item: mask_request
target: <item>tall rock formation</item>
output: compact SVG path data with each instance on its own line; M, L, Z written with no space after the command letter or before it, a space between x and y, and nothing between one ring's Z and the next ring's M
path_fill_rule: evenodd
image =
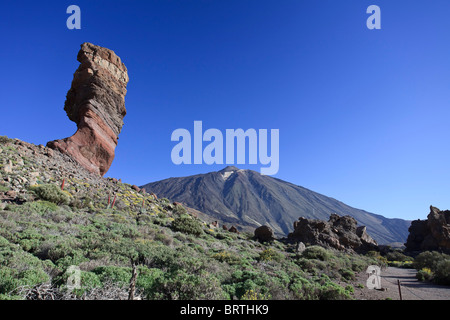
M127 69L118 56L111 50L88 43L83 43L76 59L81 63L74 75L71 87L67 94L64 108L69 118L77 124L77 131L73 136L60 140L51 141L47 143L48 147L58 150L71 156L79 163L89 171L103 176L109 169L114 158L114 152L118 142L118 137L123 125L123 119L126 114L125 103L126 87L129 80Z
M436 250L450 253L450 211L448 210L442 211L435 207L430 206L430 212L428 215L426 220L416 220L412 221L409 231L409 235L405 244L406 250L410 252L419 251Z

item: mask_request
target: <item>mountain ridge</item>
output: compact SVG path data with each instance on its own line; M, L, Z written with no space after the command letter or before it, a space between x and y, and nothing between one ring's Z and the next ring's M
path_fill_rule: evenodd
M381 215L354 208L338 200L313 191L298 185L274 177L262 175L256 171L242 169L232 166L228 166L221 170L212 172L183 177L174 177L146 184L141 187L155 193L161 197L165 197L184 204L224 223L238 224L244 228L257 227L261 225L269 225L277 235L284 236L293 230L293 222L302 217L313 219L327 220L332 213L340 215L349 215L355 218L359 224L367 226L368 233L380 244L399 242L405 242L408 235L409 220L387 218Z

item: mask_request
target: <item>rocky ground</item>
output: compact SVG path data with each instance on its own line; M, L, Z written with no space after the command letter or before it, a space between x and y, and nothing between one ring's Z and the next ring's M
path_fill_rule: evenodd
M34 185L49 184L64 185L64 189L72 199L84 202L94 207L105 203L109 200L110 204L116 198L115 205L122 209L128 207L133 210L142 206L143 201L152 206L158 205L152 202L156 196L147 193L137 187L122 182L114 178L104 178L89 172L69 156L57 151L41 145L37 146L17 139L9 139L5 137L0 137L0 209L4 208L8 203L20 203L30 200L29 188Z

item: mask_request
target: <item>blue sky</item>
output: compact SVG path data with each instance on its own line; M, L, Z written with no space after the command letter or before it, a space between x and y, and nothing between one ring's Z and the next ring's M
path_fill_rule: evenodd
M127 114L112 167L106 176L121 178L125 182L140 185L165 178L221 170L225 165L173 165L170 155L175 143L169 139L176 128L185 128L193 132L193 121L202 120L204 129L280 129L280 167L276 177L338 199L352 206L389 217L409 219L426 218L431 204L442 209L450 209L449 139L450 135L450 40L450 2L446 0L421 1L349 0L266 0L51 1L3 1L0 5L0 32L3 46L0 51L1 83L0 134L38 144L72 135L77 126L68 119L63 109L65 98L78 64L76 57L81 42L89 42L115 50L127 67L130 78L126 100ZM81 30L68 30L66 8L74 3L81 8ZM381 8L381 30L368 30L366 8L374 3ZM238 167L259 171L261 164Z

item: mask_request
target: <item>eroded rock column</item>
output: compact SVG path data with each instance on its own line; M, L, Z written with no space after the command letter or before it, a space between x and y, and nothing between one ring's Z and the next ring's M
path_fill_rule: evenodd
M77 124L77 132L72 136L64 139L47 142L47 146L70 155L79 163L89 171L103 176L109 169L114 158L114 152L118 142L118 137L123 125L123 119L126 114L125 103L126 87L129 80L127 69L118 56L111 50L88 43L83 43L76 59L81 63L74 75L71 87L67 94L64 108L69 118Z

